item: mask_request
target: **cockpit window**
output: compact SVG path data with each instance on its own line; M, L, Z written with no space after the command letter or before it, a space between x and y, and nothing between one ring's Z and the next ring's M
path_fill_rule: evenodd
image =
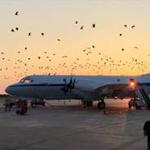
M21 79L19 83L31 83L33 81L29 78L25 78Z

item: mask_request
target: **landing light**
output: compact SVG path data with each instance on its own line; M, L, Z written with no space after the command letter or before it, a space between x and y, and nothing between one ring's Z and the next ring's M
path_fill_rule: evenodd
M130 82L130 86L133 87L135 86L135 83L134 82Z
M134 89L136 88L137 84L136 80L132 79L130 79L128 86L129 84L129 88Z

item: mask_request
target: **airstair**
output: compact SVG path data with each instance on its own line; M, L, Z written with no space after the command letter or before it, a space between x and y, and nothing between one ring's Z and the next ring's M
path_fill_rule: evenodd
M135 104L138 108L142 107L146 107L150 109L150 99L148 95L142 86L138 86L135 91L135 96L139 98L137 99L135 98L134 102L135 100Z

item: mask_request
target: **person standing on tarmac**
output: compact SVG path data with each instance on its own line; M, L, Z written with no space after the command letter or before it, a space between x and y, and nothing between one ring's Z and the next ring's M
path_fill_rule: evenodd
M22 113L23 115L26 114L28 109L27 102L28 101L24 100L22 102Z
M143 128L144 132L144 135L147 136L147 150L150 150L150 120L148 121L146 121Z
M11 100L8 96L5 100L5 105L4 103L5 107L5 112L10 111L11 111L11 106L12 108L11 104Z
M16 114L23 115L25 115L26 114L28 109L27 102L28 101L24 100L19 99L17 103L17 107Z

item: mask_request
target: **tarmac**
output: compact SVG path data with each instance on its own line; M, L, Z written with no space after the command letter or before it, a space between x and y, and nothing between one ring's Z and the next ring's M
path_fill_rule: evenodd
M79 104L71 105L65 105L50 105L46 107L39 106L35 109L29 108L28 112L25 116L15 115L15 108L10 112L5 112L3 108L0 108L0 150L146 150L147 138L143 134L143 128L144 122L150 119L150 110L142 110L130 111L126 109L110 110L108 109L106 114L96 108L82 108Z

